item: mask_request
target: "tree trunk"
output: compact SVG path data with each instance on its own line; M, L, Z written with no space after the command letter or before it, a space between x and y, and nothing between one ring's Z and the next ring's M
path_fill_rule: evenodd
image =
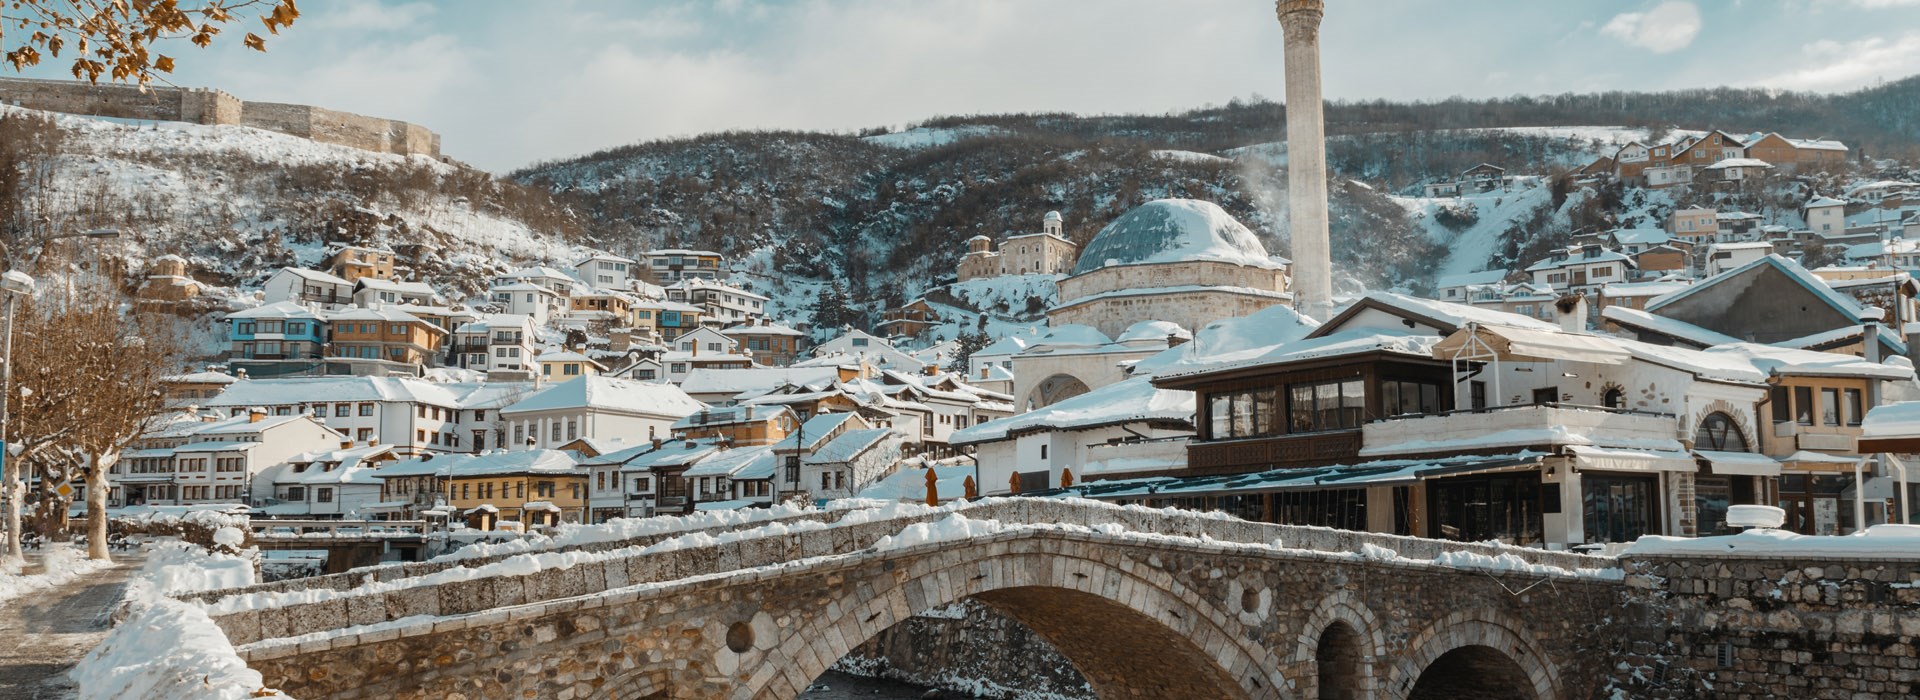
M110 486L106 477L109 470L117 460L119 452L115 451L93 458L86 472L87 532L89 559L106 561L110 559L106 510L107 497Z

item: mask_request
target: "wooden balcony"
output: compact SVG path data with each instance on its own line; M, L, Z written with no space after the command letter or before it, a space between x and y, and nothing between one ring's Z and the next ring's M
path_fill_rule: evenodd
M1357 458L1362 444L1361 430L1342 430L1259 438L1191 442L1188 449L1188 474L1220 474L1262 471L1277 468L1318 466L1352 461Z

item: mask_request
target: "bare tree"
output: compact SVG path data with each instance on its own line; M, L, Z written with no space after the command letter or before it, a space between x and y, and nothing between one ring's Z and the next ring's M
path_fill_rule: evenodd
M14 380L18 399L10 420L22 465L40 468L44 485L84 480L87 503L87 526L90 558L107 559L106 502L110 486L106 477L128 444L152 427L165 408L161 381L178 362L180 330L172 316L135 313L116 282L97 277L75 289L55 286L25 308L16 333ZM44 489L39 512L43 528L64 532L68 498Z
M149 84L157 73L172 73L175 59L156 50L159 42L184 40L203 48L211 45L225 27L255 14L269 34L278 34L280 28L292 25L299 15L294 0L167 0L163 2L111 0L11 0L0 4L0 37L13 45L0 58L17 71L39 64L44 57L59 58L63 50L72 49L71 75L96 83L104 74L113 81ZM241 40L246 47L265 52L265 39L249 31Z

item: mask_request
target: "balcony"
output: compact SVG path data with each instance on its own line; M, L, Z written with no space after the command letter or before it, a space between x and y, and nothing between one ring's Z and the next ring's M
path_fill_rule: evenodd
M1225 440L1191 442L1188 451L1188 471L1193 474L1217 474L1262 471L1275 468L1320 466L1352 460L1358 455L1362 444L1361 431L1349 429L1311 433Z
M1670 414L1555 403L1545 403L1394 418L1372 422L1363 427L1359 456L1370 457L1456 454L1536 448L1592 443L1623 445L1677 439L1676 417Z
M1773 423L1773 431L1767 452L1777 456L1799 451L1809 451L1851 453L1855 450L1856 441L1862 432L1859 426L1815 425L1805 425L1790 421Z

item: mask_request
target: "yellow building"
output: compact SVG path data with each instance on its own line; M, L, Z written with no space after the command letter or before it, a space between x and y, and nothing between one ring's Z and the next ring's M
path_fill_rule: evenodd
M364 277L388 280L394 279L394 266L395 252L386 249L357 246L345 246L331 253L325 263L331 273L345 280L352 282Z
M437 455L396 462L379 470L375 475L383 480L381 502L404 502L411 516L436 507L452 511L455 517L494 530L502 520L529 526L583 521L588 494L588 476L565 451L539 449L521 451L474 454Z

